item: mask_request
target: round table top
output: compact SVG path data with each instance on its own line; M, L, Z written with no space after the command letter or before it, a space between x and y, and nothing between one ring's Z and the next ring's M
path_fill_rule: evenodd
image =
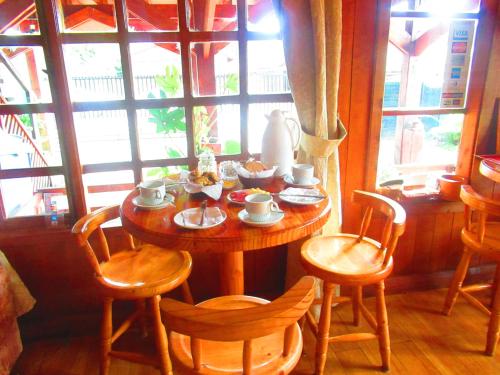
M232 204L225 198L230 191L223 191L221 198L217 202L203 194L190 195L180 186L175 193L175 203L158 210L146 210L138 208L132 203L132 199L139 194L137 190L132 191L125 199L120 210L121 218L123 227L133 235L139 239L149 243L168 248L193 252L224 252L253 250L276 246L294 241L313 233L321 228L326 222L330 214L330 199L328 198L315 205L300 206L284 202L275 196L275 200L285 213L284 219L271 227L252 227L240 221L238 217L238 212L244 209L244 206ZM208 199L208 207L217 206L227 214L227 219L220 225L207 229L196 230L179 227L173 222L175 214L187 208L198 207L204 199ZM276 192L283 190L284 184L281 180L277 180L274 184L266 188L267 191ZM322 194L326 194L322 188L318 187Z
M481 174L493 181L499 183L500 183L500 165L498 161L491 160L487 159L483 159L480 164L480 168L479 169Z

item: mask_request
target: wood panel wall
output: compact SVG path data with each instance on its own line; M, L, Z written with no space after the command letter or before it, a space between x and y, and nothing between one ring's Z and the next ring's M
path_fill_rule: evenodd
M0 232L0 246L38 301L35 309L22 319L24 334L31 337L96 329L98 325L99 303L92 287L90 270L67 229L39 231L28 228L21 231ZM368 148L371 99L375 46L377 1L343 0L343 23L341 71L339 99L339 114L349 133L340 150L341 181L344 231L355 231L359 223L359 210L349 202L353 189L366 188L367 161L366 152ZM389 293L412 289L446 286L458 261L461 248L459 232L463 222L461 203L427 202L410 202L404 204L408 214L407 229L400 241L396 254L394 274L387 283ZM286 260L286 249L284 247L245 253L245 283L249 294L272 296L281 292L284 287ZM484 144L485 139L492 136L491 123L500 85L498 81L498 61L500 54L500 34L497 26L489 68L488 83L484 94L478 144ZM217 260L214 255L201 255L194 258L194 269L190 280L195 298L201 300L218 294ZM477 279L483 279L491 273L492 268L482 260L477 259L471 272ZM490 192L500 191L499 187L489 186L473 173L472 180ZM118 230L110 233L114 245L120 245L122 239Z

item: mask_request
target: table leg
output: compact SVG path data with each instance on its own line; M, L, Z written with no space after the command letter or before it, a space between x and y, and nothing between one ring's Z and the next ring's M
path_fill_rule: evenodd
M244 294L244 273L243 252L228 252L219 254L220 259L219 264L220 286L222 295L240 295Z

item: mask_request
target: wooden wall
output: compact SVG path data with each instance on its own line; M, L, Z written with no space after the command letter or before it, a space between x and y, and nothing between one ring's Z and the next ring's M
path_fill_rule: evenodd
M99 305L91 283L91 272L83 257L74 244L68 230L37 231L27 228L21 231L0 233L0 246L38 301L35 309L22 319L24 334L31 337L95 329L98 325ZM370 136L370 115L376 28L377 1L343 0L343 50L342 54L339 101L339 113L350 134L340 148L341 181L344 231L354 231L360 222L358 208L349 203L353 189L366 188L366 176L368 168L366 153ZM457 263L461 247L459 233L463 221L461 204L440 202L409 202L404 204L408 214L407 229L401 240L396 254L394 274L387 283L389 292L396 292L410 289L446 286ZM285 276L286 248L277 248L256 252L250 252L245 255L245 282L248 294L275 295L283 290ZM497 24L488 80L483 100L478 144L482 145L492 135L491 122L494 102L498 95L498 61L500 54L500 38ZM216 295L218 291L217 260L213 255L195 257L191 284L196 299L200 300ZM471 273L481 280L491 273L492 267L477 259ZM473 174L472 181L490 192L497 191L497 187L487 185ZM111 230L111 236L116 245L121 241L119 232Z

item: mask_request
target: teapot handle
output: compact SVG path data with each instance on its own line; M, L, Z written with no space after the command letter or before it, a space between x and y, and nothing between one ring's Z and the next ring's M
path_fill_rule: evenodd
M292 131L289 126L287 126L293 145L293 150L296 150L298 147L300 143L301 137L301 128L299 122L294 119L295 118L288 117L285 119L288 123L289 122L293 123L293 126L296 127L298 136L296 141L294 143L294 137Z

